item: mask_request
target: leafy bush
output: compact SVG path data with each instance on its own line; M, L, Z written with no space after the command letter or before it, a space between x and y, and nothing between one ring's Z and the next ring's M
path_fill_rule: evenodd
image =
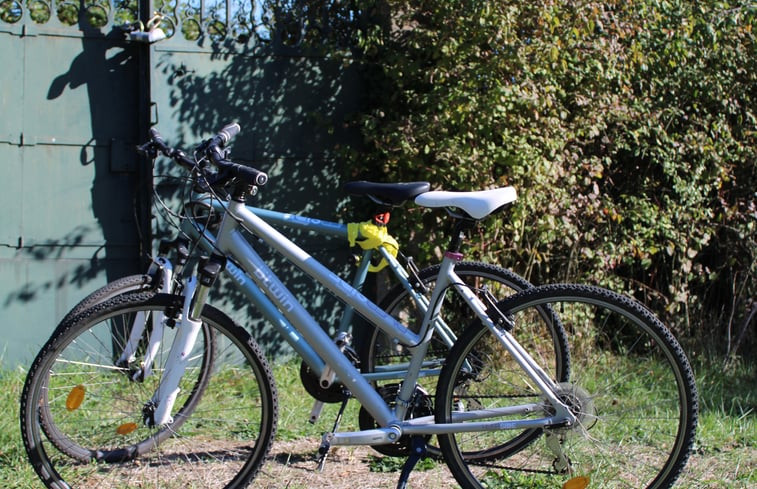
M754 200L757 187L757 51L753 37L757 28L757 7L746 1L633 0L622 2L547 0L538 2L455 0L397 0L388 2L364 1L363 11L383 20L361 30L358 57L367 86L365 110L354 118L365 146L348 151L348 177L393 180L430 180L436 188L468 190L513 184L520 191L517 206L503 219L490 219L472 243L477 256L514 268L536 282L563 281L595 282L632 293L659 313L681 335L732 353L740 334L749 328L747 317L757 295L757 207ZM440 233L440 215L426 212L421 220L415 215L393 228L407 245L431 254L428 233Z

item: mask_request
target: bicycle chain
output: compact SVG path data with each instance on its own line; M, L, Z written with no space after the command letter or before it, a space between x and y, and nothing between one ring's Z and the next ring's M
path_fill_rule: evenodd
M373 357L377 360L382 360L396 358L405 357L409 357L410 355L406 353L405 354L399 353L391 354L380 355ZM438 355L440 356L444 354L448 353L448 350L443 350L430 350L426 355Z
M554 471L550 470L528 469L520 467L512 467L508 466L482 462L471 461L467 461L465 464L494 469L498 469L510 471L517 471L527 473L554 475L558 474Z

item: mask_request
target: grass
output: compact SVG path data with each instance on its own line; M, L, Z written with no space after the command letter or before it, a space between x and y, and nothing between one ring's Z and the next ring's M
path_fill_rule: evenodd
M25 374L21 369L11 370L0 369L0 413L3 413L0 417L0 478L7 487L17 489L35 489L43 487L32 468L27 462L26 454L21 439L19 424L19 402Z
M724 488L742 488L757 487L757 378L754 365L742 364L732 366L725 370L718 364L699 364L696 369L700 398L700 422L696 450L679 487ZM18 418L19 400L25 375L22 369L9 370L0 368L0 411L5 415L0 418L0 478L6 487L22 489L39 489L43 487L27 462L20 435ZM335 404L326 405L320 420L314 425L307 422L313 402L299 382L299 365L290 362L276 365L275 371L280 397L280 410L278 440L293 440L305 437L316 437L325 431L330 431L339 406ZM357 428L358 405L354 401L349 403L340 430L353 430ZM375 456L366 469L375 471L400 470L401 463ZM511 487L519 487L517 479L507 480ZM345 481L345 487L352 487L356 481Z
M757 365L742 362L730 365L724 369L722 365L713 363L697 366L696 370L700 399L700 413L696 452L693 457L695 462L704 465L711 463L712 470L694 474L703 487L714 488L740 488L757 487Z
M335 419L339 410L340 404L325 404L318 423L312 424L308 421L315 400L307 393L300 380L299 373L300 367L298 363L289 362L274 366L274 377L276 381L279 395L279 419L277 435L278 440L291 440L309 436L315 436L320 437L324 432L331 431ZM359 405L354 401L350 401L340 424L339 431L350 431L358 429L358 415Z

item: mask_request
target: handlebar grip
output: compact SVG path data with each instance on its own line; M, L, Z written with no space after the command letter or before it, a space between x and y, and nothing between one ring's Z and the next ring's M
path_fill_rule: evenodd
M224 146L234 137L241 131L241 126L235 122L225 125L219 132L216 137L218 137L220 141L222 146Z
M230 123L225 126L214 136L206 142L208 150L215 151L215 148L223 148L234 137L242 130L238 123Z
M151 141L157 146L159 150L165 154L168 154L170 151L170 149L158 131L154 128L150 128L149 132L150 134Z
M261 186L265 185L268 181L268 177L266 173L251 167L229 162L224 165L240 178L250 184Z
M198 149L207 155L216 165L220 165L224 161L225 155L223 149L228 142L242 130L238 123L230 123L225 126L215 135L200 145Z

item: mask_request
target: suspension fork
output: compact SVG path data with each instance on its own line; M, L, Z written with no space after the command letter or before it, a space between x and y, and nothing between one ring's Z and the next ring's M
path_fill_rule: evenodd
M185 372L199 333L202 326L201 314L210 290L221 271L225 268L226 258L220 255L214 255L210 257L202 257L198 265L198 273L190 278L186 285L184 295L184 302L179 323L175 325L178 329L170 349L162 378L150 401L145 405L144 414L144 423L150 426L159 426L174 422L170 415L180 390L179 384Z
M176 293L181 286L174 278L180 276L189 256L188 241L182 238L178 238L173 241L160 241L158 257L153 260L147 272L159 285L158 293ZM149 339L141 367L131 374L132 380L141 382L152 374L152 366L163 338L164 315L161 311L151 315L152 328L149 332ZM144 334L148 316L145 311L137 311L131 325L129 337L119 358L115 364L122 368L126 368L136 360L136 352ZM166 257L173 248L176 254L176 261L175 265Z
M136 360L136 352L146 327L147 315L146 311L138 311L132 322L129 337L119 358L115 364L123 369ZM133 375L132 379L141 381L151 374L152 364L163 336L163 319L162 314L154 313L152 317L152 329L143 364ZM160 256L153 261L147 273L159 280L160 286L159 292L164 293L170 292L174 274L172 263L164 257Z

